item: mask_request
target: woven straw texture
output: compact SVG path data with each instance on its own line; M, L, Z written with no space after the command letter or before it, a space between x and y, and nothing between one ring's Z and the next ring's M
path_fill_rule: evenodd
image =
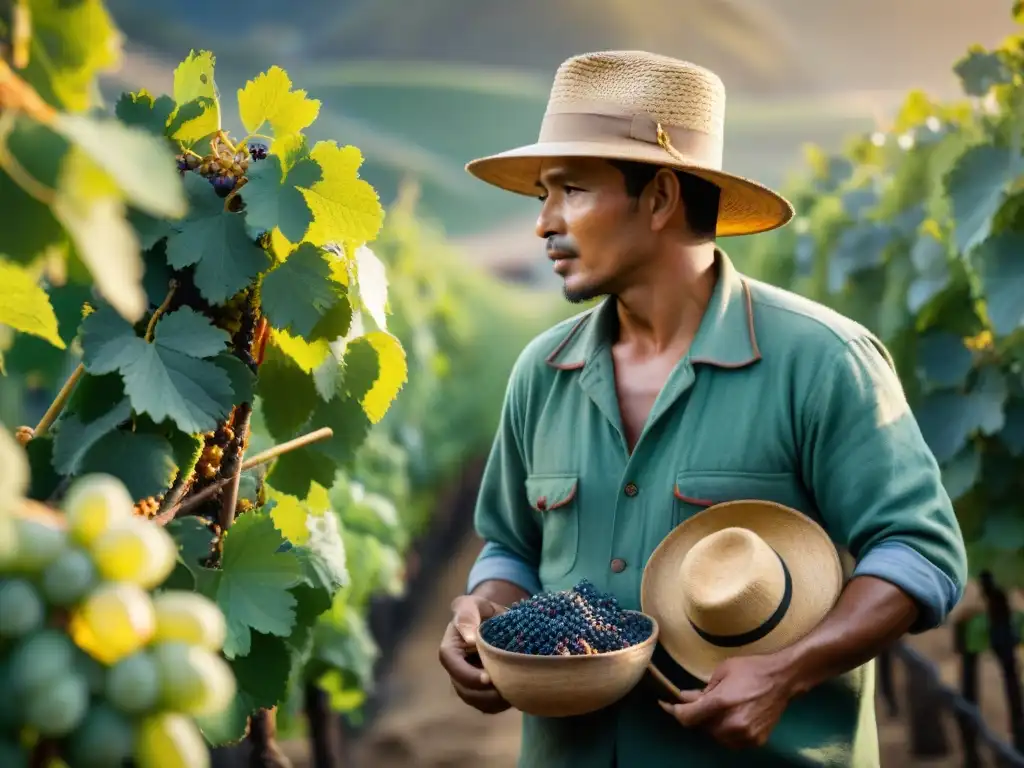
M726 93L722 81L711 71L691 63L641 51L605 51L574 56L562 63L556 73L549 99L548 111L569 105L604 104L631 115L646 116L668 130L694 131L713 138L705 155L686 155L681 148L667 147L623 133L536 142L467 163L467 170L481 180L508 191L535 197L540 195L539 178L545 159L561 157L588 157L637 161L684 170L716 184L721 190L717 237L750 234L778 228L791 220L795 212L788 200L762 184L721 169L721 141L724 131Z
M578 56L566 60L558 69L549 99L551 105L592 101L616 103L646 113L665 125L677 126L712 134L721 134L724 130L726 91L721 79L709 70L690 63L663 56L635 51L610 51Z
M838 551L824 530L801 512L772 502L752 501L733 501L712 506L681 523L664 539L646 564L641 587L642 611L656 619L660 627L659 642L678 665L700 680L708 681L718 663L734 656L769 653L785 648L804 636L818 625L833 607L843 587L844 575ZM687 611L686 586L683 565L688 553L707 536L734 527L750 530L774 549L786 564L792 579L792 599L782 621L766 637L746 645L730 648L714 645L701 638L694 629ZM742 582L752 576L740 567L710 569L702 578L708 582L721 582L719 592L744 586ZM733 631L754 629L764 618L765 607L741 600L735 608ZM766 571L767 582L772 574Z

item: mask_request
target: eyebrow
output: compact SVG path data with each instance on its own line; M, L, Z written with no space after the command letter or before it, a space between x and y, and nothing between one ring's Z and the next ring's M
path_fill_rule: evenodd
M563 169L555 169L541 176L537 182L537 187L542 190L546 189L546 184L552 184L563 183L574 178L574 175Z

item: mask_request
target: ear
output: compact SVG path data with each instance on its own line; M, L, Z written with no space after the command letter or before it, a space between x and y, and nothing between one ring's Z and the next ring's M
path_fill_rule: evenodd
M660 168L647 187L648 198L646 202L649 207L651 218L651 226L653 230L659 231L673 224L675 220L681 212L681 190L678 177L670 168Z

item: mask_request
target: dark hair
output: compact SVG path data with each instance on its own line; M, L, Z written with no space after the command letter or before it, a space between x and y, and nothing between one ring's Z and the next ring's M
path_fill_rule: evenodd
M676 169L676 175L680 183L680 190L688 228L699 237L713 239L716 233L720 198L720 190L718 186L704 179ZM610 164L617 168L624 176L626 191L630 197L638 198L657 173L659 166L647 163L618 160L609 160Z

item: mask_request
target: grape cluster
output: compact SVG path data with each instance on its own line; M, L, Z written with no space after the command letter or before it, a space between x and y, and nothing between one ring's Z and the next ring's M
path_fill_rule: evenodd
M515 603L505 612L484 622L480 629L481 635L488 644L503 650L533 655L593 655L624 649L641 643L649 637L653 626L650 620L642 615L623 611L613 595L602 593L585 579L569 590L543 593Z
M214 603L197 593L164 589L154 595L175 567L178 546L164 529L133 514L133 502L121 482L102 474L79 478L68 490L62 517L54 511L27 501L15 515L4 513L6 545L0 550L0 733L0 767L17 768L31 764L42 750L70 768L119 768L129 761L137 768L209 768L209 751L194 718L224 712L238 690L233 671L220 654L226 635L225 617Z
M239 186L246 175L251 159L261 160L267 157L267 146L253 142L247 149L244 145L237 148L231 147L219 136L212 141L211 153L203 157L193 153L178 155L177 160L177 167L182 176L187 172L195 172L206 178L220 197L226 197Z

